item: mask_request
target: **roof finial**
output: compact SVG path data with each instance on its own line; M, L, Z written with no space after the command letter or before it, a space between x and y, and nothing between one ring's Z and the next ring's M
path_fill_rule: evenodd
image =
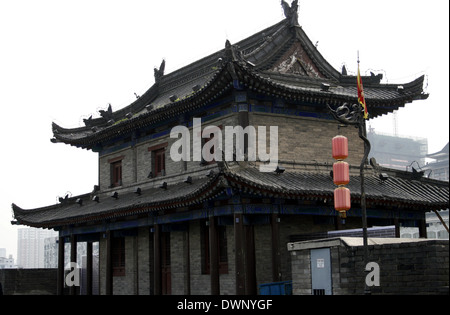
M225 57L227 60L228 61L237 61L238 59L238 54L237 50L235 46L231 44L229 40L226 40L225 47Z
M154 70L155 82L159 82L162 77L164 76L165 66L165 60L163 59L161 64L158 70L156 67Z
M297 26L299 25L298 20L298 9L299 5L298 4L298 0L294 0L290 7L289 5L286 1L282 0L281 0L281 4L284 11L284 13L291 26Z

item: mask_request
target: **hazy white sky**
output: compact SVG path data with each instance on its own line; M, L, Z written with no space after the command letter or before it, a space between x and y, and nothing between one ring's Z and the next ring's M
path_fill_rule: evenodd
M153 69L166 59L166 74L223 48L227 39L234 43L280 21L284 17L279 0L191 0L154 1L142 0L0 0L0 103L2 115L1 129L0 236L0 248L4 248L17 259L17 228L10 225L12 218L11 206L13 202L26 209L55 204L58 197L70 192L73 196L89 192L98 181L97 154L61 144L55 145L50 142L52 121L68 128L83 126L83 118L99 116L98 110L107 108L109 102L115 111L135 101L134 93L141 95L154 83ZM360 51L362 74L383 73L385 83L407 83L424 74L430 99L409 104L398 112L398 132L402 135L428 138L429 153L441 150L449 141L449 2L445 0L380 0L376 1L346 0L300 0L299 22L324 57L339 71L344 63L350 73L355 74L357 70L357 51ZM370 123L377 132L393 133L393 120L389 115Z

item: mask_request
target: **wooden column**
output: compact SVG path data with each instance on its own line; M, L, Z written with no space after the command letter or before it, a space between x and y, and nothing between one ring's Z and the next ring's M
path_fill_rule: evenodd
M70 258L70 262L72 263L76 263L77 261L77 236L75 235L71 235L71 245ZM70 295L76 295L76 290L80 288L72 285L70 288Z
M236 274L235 275L236 295L245 295L245 269L244 262L245 256L243 243L244 239L243 215L235 212L234 217L234 226L235 248L235 270Z
M427 238L427 233L426 220L425 218L418 221L419 227L419 237L422 238Z
M216 224L216 221L214 217L209 217L209 240L210 262L210 271L211 291L211 295L220 295L220 286L219 267L218 236Z
M184 234L184 251L185 271L185 278L184 282L185 288L185 294L187 295L191 295L191 284L190 265L190 244L189 225L189 221L187 224L187 229Z
M92 242L88 241L87 243L86 262L86 275L87 279L86 284L86 295L92 295L93 279L93 246Z
M113 293L113 282L112 261L112 232L107 230L106 235L106 276L105 283L106 287L105 289L106 295L112 295Z
M149 228L148 231L148 264L149 276L149 295L154 295L154 237L153 228Z
M64 241L64 237L60 236L58 240L58 261L57 282L57 295L63 295L64 293L64 284L65 280L64 275L64 245L65 245Z
M246 278L245 291L246 295L257 295L256 276L256 264L255 252L254 229L254 225L247 225L245 228L246 237L245 235L245 263L246 271L245 269Z
M396 218L394 219L395 231L395 236L396 238L400 238L401 237L400 228L400 223L398 218Z
M135 295L139 295L139 240L139 235L135 235L133 238L133 242L134 262L135 277L134 282L135 286L134 288L135 292L134 293Z
M343 230L344 228L342 220L342 218L338 215L334 217L335 223L335 230Z
M154 226L154 232L153 236L154 242L154 295L161 295L162 293L162 286L161 263L161 236L160 227L157 223Z
M279 217L277 213L273 213L271 217L271 234L272 256L272 282L281 282L281 260L280 247L279 224Z

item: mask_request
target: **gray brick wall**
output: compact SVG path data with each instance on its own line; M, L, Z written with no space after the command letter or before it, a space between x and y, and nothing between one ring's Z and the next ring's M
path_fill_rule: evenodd
M430 240L428 241L375 245L369 245L369 261L378 263L380 267L380 287L371 287L372 294L393 294L397 295L424 294L449 294L449 241ZM333 294L340 295L363 294L366 274L364 271L363 246L346 246L342 245L331 247L331 255ZM292 263L293 293L299 295L311 295L310 249L291 251Z
M2 284L3 294L6 295L56 295L57 291L57 269L0 269L0 283Z
M201 172L205 170L205 167L200 165L199 161L193 161L193 129L190 127L191 152L190 157L191 161L184 163L183 161L175 162L170 158L170 148L178 139L171 139L169 135L143 142L133 147L130 146L102 156L99 159L99 179L101 191L110 190L111 180L111 172L109 160L123 156L122 165L122 187L127 187L132 185L154 181L160 182L165 177L160 177L157 179L149 179L148 176L153 169L152 153L148 151L148 148L164 143L168 143L166 154L166 176L171 176L186 173ZM218 126L233 126L237 124L237 114L231 114L202 124L203 129L211 125ZM223 145L225 148L225 134L223 129L222 135L223 139Z
M272 256L271 225L259 225L254 227L255 250L256 268L256 273L257 285L272 282ZM282 245L281 249L284 249Z
M148 227L146 228L139 228L138 233L138 245L137 243L138 252L137 256L138 260L138 295L146 295L150 294L154 290L151 286L152 282L153 270L152 271L153 261L153 241L151 238L151 234Z
M279 130L279 161L313 162L334 164L331 154L331 139L339 134L349 137L349 154L348 163L359 166L363 153L363 143L359 136L356 128L344 128L338 129L338 125L333 121L283 115L276 115L251 112L249 116L249 124L257 129L258 126L266 126L267 147L269 150L269 138L270 126L278 126ZM107 160L122 156L123 187L151 181L147 177L152 169L152 155L147 148L164 143L168 143L166 155L166 175L168 176L185 173L201 172L205 169L196 161L184 162L174 162L170 157L170 148L177 139L170 139L169 134L160 138L140 143L134 147L128 147L100 157L99 164L99 171L100 187L102 191L107 190L110 185L110 165ZM225 151L225 126L236 126L238 122L238 114L234 113L201 124L203 129L211 125L222 126L223 147ZM190 131L191 141L191 157L192 159L193 142L192 127Z
M183 295L187 294L187 288L185 287L186 275L187 263L185 259L185 254L184 250L186 246L186 234L183 230L182 232L170 232L170 241L171 247L170 251L171 255L171 286L173 295Z
M335 162L332 157L332 139L339 134L348 137L349 141L349 157L347 161L349 164L359 165L363 156L363 142L359 137L357 128L344 128L338 129L338 124L333 121L322 120L310 118L268 114L262 113L250 113L250 125L257 126L278 126L279 132L279 160L302 161L306 162L315 161L319 163L327 162L331 164ZM269 136L269 128L267 128L267 139ZM267 146L270 144L267 140Z

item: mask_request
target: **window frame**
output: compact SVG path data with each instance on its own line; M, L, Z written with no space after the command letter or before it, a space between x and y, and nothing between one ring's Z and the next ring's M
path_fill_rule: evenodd
M164 148L153 151L152 154L154 158L154 176L157 177L163 176L165 175L166 163L165 158L166 160L165 152L165 148Z
M168 143L161 143L163 144L156 145L148 148L148 150L151 154L151 169L153 176L154 177L158 177L165 176L166 174L166 153L168 145ZM162 158L159 161L158 158Z
M119 187L123 185L123 164L122 162L125 156L121 156L119 157L108 160L108 162L110 165L110 188L112 188Z

